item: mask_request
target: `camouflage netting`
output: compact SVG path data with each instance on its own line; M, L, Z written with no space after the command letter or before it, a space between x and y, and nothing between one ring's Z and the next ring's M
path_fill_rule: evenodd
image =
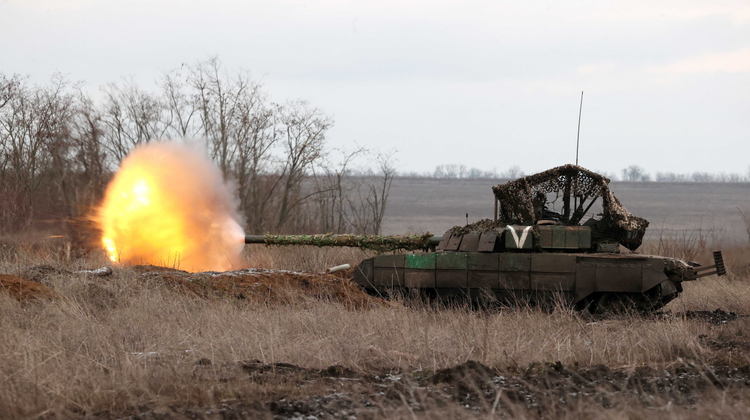
M370 236L366 235L334 235L330 234L322 235L265 235L265 245L285 246L292 245L311 245L320 247L337 246L354 247L373 250L377 252L388 252L398 250L427 250L430 246L430 239L433 235L429 233L421 235L404 235L384 236L374 235Z
M497 228L505 228L506 224L500 221L496 222L490 219L483 219L473 223L469 224L465 226L455 226L449 231L453 234L460 234L458 235L466 234L470 232L485 232L493 230Z
M589 200L602 199L603 219L608 219L617 227L627 231L644 231L648 226L648 221L633 215L625 209L608 187L610 180L605 177L579 166L568 164L502 184L496 186L492 188L495 195L499 202L499 219L507 223L534 224L539 220L534 210L534 198L550 193L563 192L563 196L575 197ZM575 214L568 215L567 221L580 222L581 213L576 221Z

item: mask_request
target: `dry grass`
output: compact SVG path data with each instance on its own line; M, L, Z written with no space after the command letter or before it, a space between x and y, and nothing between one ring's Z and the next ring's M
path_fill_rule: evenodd
M551 314L528 307L486 312L460 307L438 309L417 303L355 311L328 300L307 301L305 305L274 306L231 299L199 299L168 289L156 279L145 283L133 268L121 267L106 279L77 274L51 274L43 279L61 297L55 300L20 302L0 293L0 381L0 418L100 416L107 418L133 412L133 407L217 407L229 400L267 401L280 398L304 398L322 391L314 386L282 381L261 384L247 380L238 363L255 359L267 364L282 362L320 370L337 364L364 374L391 372L432 372L473 360L503 369L522 369L534 362L560 361L564 366L604 366L617 371L634 371L641 368L670 369L689 364L697 366L736 366L750 364L748 349L724 348L709 343L745 343L750 320L742 319L718 326L674 315L689 310L727 310L750 315L750 284L747 277L713 278L685 285L685 295L668 306L664 315L647 317L632 315L598 320L560 308ZM745 390L726 392L707 390L691 412L677 406L671 411L656 411L625 402L616 410L602 411L601 404L574 404L558 415L569 418L623 418L652 417L681 418L686 415L744 417L750 408ZM360 251L252 247L247 256L253 264L270 268L316 271L342 263L353 263L366 256ZM68 270L100 267L108 262L99 254L70 260L64 247L45 243L28 246L5 247L0 255L0 273L19 274L33 266L47 264ZM477 414L458 405L433 404L414 412L407 403L380 410L374 418L424 417L473 417ZM505 415L537 417L528 407L507 403ZM730 271L743 263L729 264ZM741 256L748 250L735 250Z

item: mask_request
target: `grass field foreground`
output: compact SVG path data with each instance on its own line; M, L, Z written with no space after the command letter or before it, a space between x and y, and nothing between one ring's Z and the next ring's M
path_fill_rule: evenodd
M439 308L413 301L353 310L333 300L304 298L296 305L271 305L234 298L199 298L165 286L158 278L145 278L131 267L115 267L112 276L102 277L70 272L109 264L101 254L69 259L65 246L4 244L0 256L0 273L30 277L34 267L49 266L39 281L56 292L56 299L17 300L0 292L0 380L0 418L158 418L159 414L172 418L221 418L223 406L252 418L295 417L317 400L320 419L354 415L361 418L525 417L596 418L680 418L685 416L743 418L750 414L750 375L735 374L750 365L750 317L750 281L746 257L750 248L725 249L730 276L685 284L685 294L656 315L632 314L596 318L560 307L551 313L533 308L505 308L491 311L473 310L465 306ZM253 266L317 272L343 262L355 263L368 254L352 249L274 248L248 247L248 260ZM480 376L486 367L493 369L493 383L455 382L457 367L472 369L469 376ZM619 392L620 384L642 377L641 392ZM721 372L738 379L728 383L706 379L706 372ZM665 378L695 375L695 381L675 384ZM595 375L586 385L575 385L577 376ZM723 311L697 318L685 315L718 309ZM496 377L519 383L505 386ZM679 386L690 388L683 393L672 393ZM672 389L658 387L662 380Z

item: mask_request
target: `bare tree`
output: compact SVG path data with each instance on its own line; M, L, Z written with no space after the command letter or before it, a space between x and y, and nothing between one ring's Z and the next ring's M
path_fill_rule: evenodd
M363 148L359 148L351 152L342 151L343 159L336 167L327 162L321 162L322 174L314 174L315 189L318 193L314 199L320 227L323 232L343 233L349 226L347 214L347 199L353 189L358 186L354 183L349 181L350 171L349 167L353 159L368 152Z
M2 107L0 107L0 230L6 230L13 227L20 228L24 227L31 220L27 216L31 206L27 183L23 182L32 166L23 164L25 157L36 159L37 151L41 149L41 145L31 144L33 140L31 117L32 109L29 89L20 83L12 83L3 76L2 85Z
M9 80L5 75L0 73L0 109L2 109L11 99L18 89L21 83L20 76L14 74Z
M40 133L46 148L45 154L49 156L50 164L49 170L59 199L62 203L63 214L67 217L72 217L76 214L73 201L74 187L71 177L73 173L71 162L74 146L70 140L71 123L77 111L76 96L66 91L69 83L59 74L53 78L51 86L46 89L37 90L37 98L38 108L36 112L39 116L43 129Z
M131 80L124 82L123 86L112 83L102 88L105 98L104 108L101 119L104 131L105 144L117 162L123 160L134 146L162 138L167 130L167 125L163 114L165 107L158 95L149 94L141 89Z
M467 172L467 177L471 179L476 179L484 177L484 171L483 173L480 169L473 167Z
M465 165L461 164L457 166L457 177L460 179L466 178L468 171L467 167Z
M20 82L16 75L9 80L4 74L0 74L0 111L14 99L19 93ZM4 130L0 131L0 185L1 187L7 175L6 169L9 162L9 150L10 144L8 135L7 124L3 126ZM4 120L9 115L3 112L0 116Z
M648 182L651 180L649 174L641 167L637 165L632 165L622 170L622 180L630 182Z
M367 202L372 212L373 226L373 234L380 234L382 230L382 223L385 213L390 190L395 173L395 150L385 154L380 154L377 158L378 166L380 171L379 174L378 182L371 186Z
M158 83L162 90L163 100L166 113L166 124L169 130L169 137L189 138L196 137L201 134L201 127L197 115L199 111L198 103L194 94L186 90L189 86L179 71L166 73Z
M514 165L504 172L500 174L500 178L515 179L519 178L524 176L524 173L518 165Z
M466 171L466 167L464 165L450 164L437 165L432 175L436 178L461 178Z
M74 113L75 101L73 96L66 92L69 83L60 74L55 74L49 87L29 87L18 84L8 96L0 113L0 187L4 199L0 211L3 215L4 228L22 228L34 218L34 198L46 179L54 187L47 191L47 195L54 194L62 200L64 213L70 216L71 208L69 200L70 189L68 185L70 146L67 140L70 121Z
M655 179L658 182L688 182L688 176L683 174L678 174L670 172L667 173L657 172Z
M260 85L251 80L249 73L245 72L239 72L233 77L222 71L222 65L216 56L193 67L192 66L188 82L195 92L203 135L209 140L211 155L227 178L237 152L237 143L232 135L238 130L237 126L238 119L244 110L251 109L256 106L255 102L259 100Z
M77 114L70 134L74 152L73 160L75 165L73 170L81 177L79 187L76 191L76 200L77 205L93 206L103 193L110 172L107 164L108 160L104 143L101 114L96 108L91 98L79 90Z
M315 163L326 155L325 146L325 134L333 123L331 118L323 114L319 109L311 107L306 101L298 100L288 104L282 117L282 121L284 125L283 142L285 161L280 175L283 180L276 230L280 230L286 223L290 215L290 211L316 193L301 195L302 180Z
M348 207L347 215L349 222L358 233L367 234L380 234L393 179L396 175L395 164L395 150L379 154L376 159L379 171L377 176L364 178L353 193L347 197Z
M373 222L367 200L370 189L365 189L366 183L363 179L357 186L346 198L348 206L346 214L347 220L355 233L366 234L373 232Z
M249 231L259 232L268 227L266 214L281 180L272 167L274 161L273 152L281 136L283 107L268 103L267 97L261 90L262 86L251 79L249 72L243 71L233 74L224 71L219 59L214 57L187 67L189 71L185 79L179 71L166 74L160 83L169 118L170 132L179 137L201 136L207 140L210 153L227 179L233 179L237 185L240 209L245 216Z
M739 211L742 218L745 224L747 233L748 235L748 239L750 242L750 216L747 216L738 206L737 209Z
M272 174L272 152L282 136L280 117L282 109L277 105L264 106L262 100L252 104L246 103L240 107L240 122L235 133L237 145L237 157L234 166L234 174L236 178L240 203L240 207L244 212L249 229L253 232L259 233L267 227L267 209L272 200L281 178Z

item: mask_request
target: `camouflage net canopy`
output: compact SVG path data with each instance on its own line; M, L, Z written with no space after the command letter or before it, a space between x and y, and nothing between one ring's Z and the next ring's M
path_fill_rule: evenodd
M546 193L562 193L563 203L563 213L559 215L559 222L565 225L578 225L596 199L601 197L602 219L608 228L613 228L631 232L630 236L642 238L649 221L633 215L620 203L609 188L610 179L576 165L569 164L492 187L495 196L499 202L498 217L503 223L516 223L526 225L533 225L545 218Z

